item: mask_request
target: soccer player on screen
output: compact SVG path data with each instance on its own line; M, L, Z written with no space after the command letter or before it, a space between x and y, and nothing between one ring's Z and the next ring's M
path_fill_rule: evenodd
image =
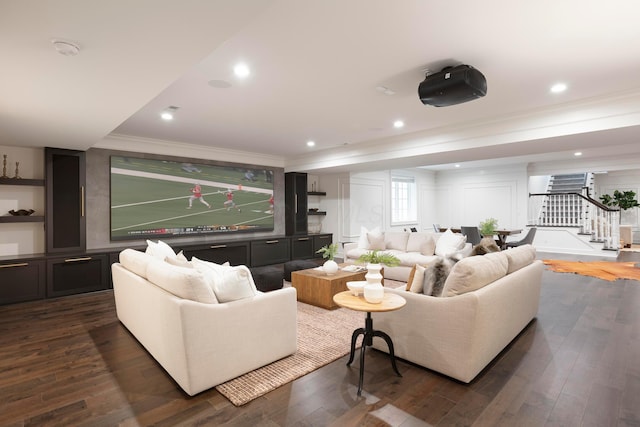
M192 207L193 201L197 199L202 203L207 206L207 208L211 209L211 205L205 201L202 195L202 193L201 186L197 182L194 187L190 190L192 194L189 198L189 205L186 209L191 209Z
M231 208L235 208L240 212L242 211L241 210L235 203L233 199L234 196L232 191L229 189L226 194L227 199L224 203L224 205L227 209L228 212Z

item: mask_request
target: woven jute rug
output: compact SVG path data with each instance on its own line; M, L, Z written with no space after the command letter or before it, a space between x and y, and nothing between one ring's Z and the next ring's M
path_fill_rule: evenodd
M640 268L636 267L636 262L588 261L572 261L544 259L544 264L548 265L550 269L556 272L573 273L597 278L609 281L614 281L618 279L625 279L640 280Z
M235 406L241 406L279 387L342 357L350 352L351 337L354 330L360 327L364 327L365 313L342 308L334 310L327 310L299 302L298 303L298 350L295 354L248 373L215 387L218 391L232 402Z

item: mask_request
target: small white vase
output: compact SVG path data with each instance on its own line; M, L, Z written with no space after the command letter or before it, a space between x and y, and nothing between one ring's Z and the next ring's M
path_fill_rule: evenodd
M323 268L324 272L328 275L332 275L336 274L339 268L337 263L332 260L328 260L323 264Z
M365 278L367 282L364 286L364 297L367 302L372 303L378 303L382 302L384 295L384 288L381 282L383 277L380 273L382 266L381 264L368 264L367 267L368 272L366 273Z

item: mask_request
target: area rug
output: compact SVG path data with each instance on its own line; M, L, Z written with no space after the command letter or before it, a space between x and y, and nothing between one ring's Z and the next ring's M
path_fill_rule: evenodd
M295 354L253 371L215 387L215 389L237 406L243 405L281 386L336 360L350 352L351 337L354 330L360 327L364 327L365 313L342 308L334 310L327 310L299 302L298 303L298 350Z
M573 273L598 278L603 280L612 281L619 279L625 279L640 280L640 268L636 267L637 262L622 262L600 261L576 261L554 260L548 259L543 260L544 264L548 265L551 270L556 272Z

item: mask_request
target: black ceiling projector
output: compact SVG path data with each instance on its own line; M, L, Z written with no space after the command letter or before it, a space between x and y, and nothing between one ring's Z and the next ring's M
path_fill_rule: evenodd
M487 91L487 85L485 77L481 72L469 65L460 65L453 67L447 67L437 73L427 75L424 81L419 84L418 91L419 97L423 104L439 107L455 105L466 102L485 96Z

